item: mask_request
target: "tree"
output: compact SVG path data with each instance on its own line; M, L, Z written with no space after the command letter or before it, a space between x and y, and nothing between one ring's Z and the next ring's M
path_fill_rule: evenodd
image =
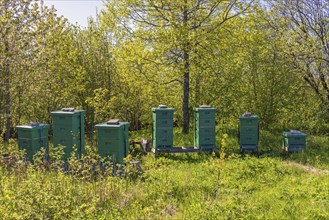
M56 85L55 76L62 80L60 74L50 74L57 71L51 72L53 66L57 67L52 61L57 58L60 51L59 43L66 42L67 33L65 19L57 16L54 9L50 9L44 6L42 2L38 2L31 0L20 0L16 1L0 0L0 7L0 79L0 83L4 85L0 87L0 97L1 127L5 129L5 141L10 138L12 129L11 128L20 123L35 120L43 121L49 119L49 111L52 110L53 100L59 97L53 89Z
M112 52L113 49L111 39L108 35L108 33L104 31L97 20L90 19L87 28L85 29L76 28L74 32L75 40L75 47L78 51L75 62L79 65L80 70L77 74L75 85L74 87L79 89L78 93L79 93L78 97L86 110L86 123L89 128L91 138L96 120L99 122L109 119L109 112L104 110L106 104L106 100L110 99L112 95L112 89L114 89L113 77L114 77L113 57Z
M284 28L288 46L289 46L288 54L291 59L292 66L302 73L303 78L313 90L327 112L327 122L329 122L329 27L328 23L329 19L329 1L325 0L315 0L311 1L303 0L281 0L271 4L272 10L278 12L274 18L276 22L272 22L272 27L279 31L280 28Z
M21 0L15 1L5 0L1 0L0 5L0 78L4 81L0 81L1 85L0 89L1 99L1 108L2 118L4 118L5 124L0 126L5 127L5 140L9 139L11 135L12 119L12 95L14 86L19 87L23 82L17 80L24 69L28 69L29 64L26 58L30 58L33 52L30 39L33 26L32 24L35 19L33 12L35 8L31 6L31 0Z
M194 0L195 1L183 0L176 1L166 0L146 1L128 0L122 1L107 1L107 12L104 17L105 22L116 31L122 43L129 41L140 40L145 42L145 49L153 53L153 58L149 61L163 66L166 72L158 73L163 76L160 85L176 83L182 86L183 91L182 104L183 120L182 133L188 133L190 120L189 113L190 80L192 66L197 62L198 57L196 53L206 46L208 38L227 21L244 13L248 10L253 1L224 1L226 0L216 1L212 0L208 1ZM146 76L149 78L154 78L154 76Z

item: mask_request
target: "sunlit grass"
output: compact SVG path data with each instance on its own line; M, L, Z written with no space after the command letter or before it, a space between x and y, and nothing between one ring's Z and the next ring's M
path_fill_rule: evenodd
M228 134L226 139L222 140L223 134L218 134L218 146L225 144L225 158L214 154L198 153L163 155L156 159L151 152L144 155L138 154L137 158L129 157L141 161L141 171L136 170L131 164L125 167L125 172L121 175L113 175L113 170L101 170L97 165L97 156L92 150L88 150L88 155L81 161L71 157L72 168L63 171L61 163L54 163L58 160L56 152L52 154L53 165L46 164L41 160L33 164L22 162L22 156L13 150L17 147L14 141L6 147L1 146L0 166L0 219L145 219L235 219L239 218L256 219L329 219L329 174L324 172L316 172L329 168L328 151L328 138L313 136L308 138L307 149L306 153L286 154L281 153L280 134L261 133L260 155L238 154L239 145L236 136ZM193 137L192 133L183 137L178 131L175 135L177 145L189 144ZM136 139L147 138L149 132L134 132L131 136ZM15 157L9 161L4 155L10 149ZM315 167L316 171L308 170L298 164Z

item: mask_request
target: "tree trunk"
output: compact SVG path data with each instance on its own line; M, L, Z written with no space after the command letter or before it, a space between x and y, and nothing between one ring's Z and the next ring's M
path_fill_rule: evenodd
M189 43L184 41L183 46L183 50L184 70L184 75L183 94L183 107L182 105L183 111L183 122L182 133L187 134L188 134L189 130L189 82L190 70L190 66L189 57L190 59L189 50ZM188 17L188 12L186 8L183 13L184 19L183 17L183 21L186 28L187 27ZM187 37L186 40L188 39Z
M184 83L184 89L183 94L184 92L183 99L183 126L182 131L184 134L188 134L189 130L189 69L186 68L189 68L189 63L187 60L185 64ZM187 56L189 56L188 53Z
M91 145L95 144L94 143L94 138L93 133L95 121L95 108L93 107L90 108L91 121L90 126L89 137L91 141Z
M201 101L200 95L201 93L201 86L200 88L201 79L200 81L201 78L199 74L197 77L196 75L195 88L195 103L198 104L202 104L200 103Z
M11 135L11 115L10 117L11 111L11 105L10 86L10 78L9 59L9 46L7 41L5 41L5 63L4 67L5 79L5 106L6 124L6 130L4 140L7 141L10 139Z

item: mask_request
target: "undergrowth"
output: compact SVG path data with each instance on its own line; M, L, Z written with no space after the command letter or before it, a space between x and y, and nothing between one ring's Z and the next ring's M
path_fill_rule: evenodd
M235 135L220 133L217 141L219 150L218 154L195 153L191 154L176 154L164 155L154 159L153 153L132 155L126 158L126 166L115 168L105 161L100 162L94 148L88 147L85 155L78 160L73 152L68 164L61 161L62 148L51 149L48 160L45 160L44 152L40 151L34 158L34 163L24 162L24 153L17 150L15 140L6 145L0 142L0 219L7 219L243 219L329 219L329 174L312 172L287 162L300 163L322 169L329 169L329 146L327 137L312 136L308 138L306 153L288 154L281 153L280 136L263 132L261 136L259 155L238 154L239 147ZM189 144L193 139L192 135L174 137L177 145ZM141 168L129 162L129 160L140 160ZM132 133L132 137L143 137L137 133Z

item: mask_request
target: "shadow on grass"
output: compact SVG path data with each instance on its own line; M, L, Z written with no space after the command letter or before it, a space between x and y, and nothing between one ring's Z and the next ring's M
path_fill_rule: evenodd
M329 136L315 136L311 135L307 137L307 147L306 152L287 153L282 150L282 131L278 129L274 130L268 131L261 130L260 132L259 149L258 154L246 153L247 154L261 158L268 157L277 158L286 161L291 161L299 163L306 164L319 168L329 169ZM199 163L209 159L215 155L207 153L200 153L165 153L159 156L161 157L165 157L172 160L190 163ZM226 145L225 152L227 158L235 154L240 154L238 135L237 129L233 129L229 130L226 130L228 137L226 140ZM174 142L175 146L192 146L194 138L193 131L192 131L187 135L180 134L180 129L175 128L174 133ZM216 138L217 148L220 152L221 139L224 131L217 130ZM134 136L144 136L149 135L150 131L145 131L141 134L135 133ZM219 153L215 156L219 158ZM243 154L241 158L244 158Z
M175 161L179 161L192 164L202 163L207 160L211 159L214 155L212 153L202 152L195 152L191 153L163 153L157 157L164 157L171 160Z
M260 157L259 158L271 157L280 159L284 161L291 161L299 163L306 164L319 168L329 169L329 136L315 136L311 135L307 137L307 145L306 152L301 152L289 153L282 150L282 131L278 130L265 131L261 130L260 133L259 147L258 154L247 153L247 154ZM239 142L236 131L232 130L232 133L228 133L227 146L225 150L226 156L230 156L231 155L240 153L239 148ZM220 143L220 137L217 137L217 142ZM243 154L241 158L244 158Z
M282 150L282 133L280 132L271 133L267 131L263 131L260 135L260 149L259 153L260 157L272 157L279 158L285 161L292 161L304 164L308 164L315 167L329 169L329 136L308 136L306 146L306 152L301 152L289 153Z

